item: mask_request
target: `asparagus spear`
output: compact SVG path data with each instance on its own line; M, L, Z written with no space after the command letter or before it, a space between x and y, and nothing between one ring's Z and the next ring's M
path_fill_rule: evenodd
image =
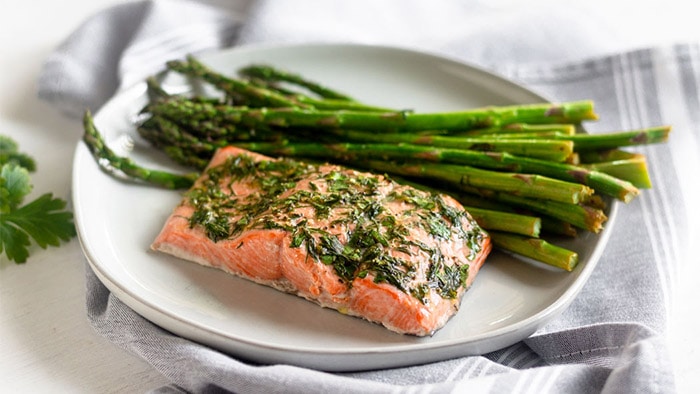
M539 175L497 172L459 165L424 163L396 163L373 160L366 160L358 164L378 171L405 176L425 178L446 182L458 189L463 186L467 186L476 188L502 191L525 197L536 198L574 204L586 201L593 193L593 189L581 184L563 181Z
M161 187L169 189L181 189L190 187L198 177L199 173L192 173L180 175L163 171L153 170L141 167L136 164L129 158L116 155L114 151L107 146L103 138L95 126L91 113L87 110L83 119L84 133L83 140L91 151L101 169L111 174L123 176L133 181L138 180Z
M541 230L545 233L573 237L577 236L577 230L571 223L540 213L534 213L530 210L514 205L510 205L506 203L480 197L475 194L459 193L451 193L448 191L442 191L451 195L465 206L476 207L489 210L503 212L514 213L531 217L535 216L541 218Z
M563 134L557 131L538 131L534 132L510 133L485 134L472 138L496 138L501 140L522 139L545 140L551 140L566 141L566 139L561 137L569 134Z
M555 138L566 139L574 142L575 150L579 151L609 149L613 149L621 147L657 143L666 142L671 130L671 126L660 126L649 128L611 133L597 134L577 134L569 136L552 137Z
M167 67L171 70L181 73L201 78L227 93L235 95L241 95L257 105L277 107L311 108L306 104L300 103L284 95L274 91L262 88L248 82L241 80L227 77L220 73L213 71L198 61L193 56L188 56L186 61L173 60L167 63Z
M495 137L497 136L507 138L516 136L520 134L545 133L558 133L566 135L573 135L576 131L576 126L572 124L539 124L517 123L513 123L498 127L493 127L453 133L453 135L475 137L484 136Z
M377 112L381 113L390 112L396 112L396 110L384 107L375 106L353 101L347 101L332 99L322 99L320 100L297 94L292 96L299 102L306 104L313 108L320 110L342 110L364 112Z
M246 80L255 86L274 91L289 97L299 102L307 104L316 109L329 110L351 110L377 112L390 112L396 110L388 108L376 106L353 100L347 100L332 98L315 98L294 90L288 89L272 82L259 79L254 77Z
M153 101L167 98L171 96L167 91L163 89L161 85L156 78L152 76L146 79L147 91L148 96L150 101Z
M500 231L510 233L523 235L536 238L539 236L542 223L541 219L537 217L480 208L465 206L465 208L481 227L489 231Z
M523 208L567 222L579 228L596 233L603 229L603 224L607 221L607 217L601 209L579 204L570 204L553 201L542 200L522 197L507 193L497 191L474 188L469 186L461 185L459 190L475 195L495 200L495 201Z
M388 143L392 144L401 143L458 149L487 151L506 152L516 155L558 162L562 162L573 153L573 143L569 141L562 141L518 138L510 139L490 138L486 136L478 138L448 136L424 135L408 133L375 133L363 131L347 130L331 130L335 141L361 142L368 143Z
M622 147L667 142L671 127L669 126L660 126L650 128L601 134L572 134L562 133L558 131L535 131L518 133L484 134L479 137L490 137L497 136L501 139L509 139L513 138L522 139L526 138L555 140L572 142L576 151L581 152L592 151L597 152L614 149Z
M266 81L256 78L251 78L247 81L255 86L274 91L289 97L299 102L307 104L317 109L328 110L352 110L378 112L390 112L395 110L389 108L366 104L355 100L346 100L334 98L314 98L296 91L284 88L270 81Z
M576 122L596 118L592 103L588 101L572 102L557 104L548 103L485 108L441 113L416 113L404 111L383 113L355 111L328 111L303 109L292 104L282 105L287 108L250 108L230 106L225 104L197 103L185 99L164 101L152 106L153 111L184 116L194 116L196 120L207 119L215 119L253 127L261 124L280 127L309 127L325 129L336 128L363 130L378 132L406 132L441 129L448 130L465 130L487 126L498 126L516 122L549 123Z
M171 61L167 64L169 69L178 72L203 79L230 96L248 98L248 104L256 107L260 106L283 107L315 108L327 110L345 110L379 112L388 112L393 110L366 104L354 101L334 99L315 99L299 93L295 94L277 89L272 89L254 81L249 81L228 77L209 68L192 56L188 56L186 61Z
M268 65L251 65L239 70L239 74L248 77L259 78L266 81L282 81L291 83L305 88L312 92L317 94L321 97L329 99L335 99L343 101L354 101L354 99L347 95L313 81L307 79L300 75L281 70Z
M521 255L571 272L577 265L579 260L576 252L554 245L542 239L526 237L517 235L498 232L490 232L491 238L493 243L496 247L516 253Z
M645 156L634 158L617 160L606 162L602 162L586 164L581 166L591 170L599 171L629 182L639 188L648 189L652 187Z
M620 160L643 158L644 155L615 148L613 149L589 150L578 152L581 162L586 164L593 163L606 162Z

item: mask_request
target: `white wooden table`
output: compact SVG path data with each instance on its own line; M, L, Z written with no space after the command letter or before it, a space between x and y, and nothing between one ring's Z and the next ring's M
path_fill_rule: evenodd
M96 334L87 322L85 310L84 263L79 245L76 239L60 248L34 249L30 260L25 265L16 265L0 257L0 392L76 392L97 393L120 392L143 392L169 383L142 360L118 348ZM118 2L114 0L35 0L10 3L6 0L2 4L4 9L0 15L0 134L9 135L19 143L22 150L31 154L38 160L38 171L32 176L34 191L30 198L48 192L69 200L73 151L82 131L80 122L65 118L36 97L36 81L43 61L53 48L57 45L86 18L97 10ZM700 324L693 301L700 296L700 275L688 274L680 278L677 309L669 335L678 374L679 392L700 392L700 381L695 361L698 357ZM692 14L692 1L686 6L679 0L655 3L677 5L672 10L680 16L676 25L649 28L648 43L653 44L688 38L700 40L700 30L688 16ZM639 3L633 2L630 10L639 9ZM643 42L643 38L635 37L636 42Z

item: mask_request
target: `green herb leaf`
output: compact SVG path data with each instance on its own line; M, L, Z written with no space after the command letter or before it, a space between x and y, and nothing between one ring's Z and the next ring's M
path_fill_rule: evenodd
M61 241L67 241L76 235L72 213L64 210L66 202L47 193L21 207L25 197L33 190L29 174L34 168L34 163L31 158L17 151L17 145L8 137L0 136L0 159L2 166L0 170L0 254L4 253L10 260L19 263L25 263L29 255L29 248L32 239L42 248L59 245Z
M27 171L32 172L36 170L36 165L33 159L29 156L18 151L18 145L9 137L0 135L0 166L7 164L14 164L26 169Z
M0 206L0 212L7 213L17 208L22 202L27 194L31 193L32 187L28 171L24 168L14 164L4 164L0 170L0 179L2 179L0 186L0 191L2 198Z
M61 241L68 241L76 235L72 213L63 210L67 202L58 198L54 198L51 193L46 193L28 204L11 212L0 214L0 231L4 235L0 244L0 253L4 249L8 257L18 263L24 263L28 255L27 247L29 243L27 238L31 237L42 249L48 246L58 246Z

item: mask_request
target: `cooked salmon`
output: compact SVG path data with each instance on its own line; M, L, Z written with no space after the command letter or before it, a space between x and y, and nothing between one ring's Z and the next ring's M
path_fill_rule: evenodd
M431 335L445 324L458 310L461 298L471 284L491 249L490 239L458 202L450 197L402 185L386 177L328 164L319 165L286 159L275 159L233 147L219 149L206 169L169 217L152 245L152 249L224 271L302 297L326 307L380 324L395 332L420 336Z

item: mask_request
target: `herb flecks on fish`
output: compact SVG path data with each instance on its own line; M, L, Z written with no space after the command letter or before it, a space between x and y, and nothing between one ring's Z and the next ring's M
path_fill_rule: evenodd
M466 243L471 255L465 257L471 261L477 256L484 233L466 212L446 204L441 195L394 184L390 178L342 169L334 166L324 169L320 166L287 159L257 161L244 154L230 157L223 163L208 169L204 178L188 192L189 203L196 208L189 221L191 227L201 226L209 238L216 242L237 237L247 229L279 229L290 233L290 248L304 248L308 256L323 264L331 265L341 280L349 286L357 278L373 277L376 283L388 283L426 303L429 289L435 289L443 298L454 299L466 282L469 265L446 260L439 247L440 243L456 237ZM431 259L427 272L419 272L410 257L416 253L424 253ZM416 228L421 229L435 240L431 245L413 240L410 234ZM237 196L232 185L241 182L249 183L252 193ZM397 214L385 207L391 202L403 204L408 207ZM419 274L428 281L414 287L413 282ZM391 192L383 194L380 189L395 186Z

